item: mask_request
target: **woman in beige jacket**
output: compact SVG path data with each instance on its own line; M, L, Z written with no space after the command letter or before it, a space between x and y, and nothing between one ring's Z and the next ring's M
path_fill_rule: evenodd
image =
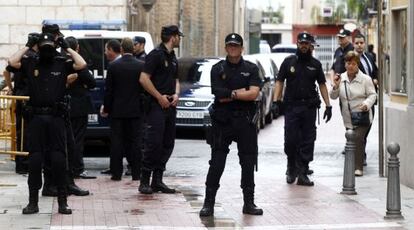
M356 135L355 144L356 144L355 161L355 176L363 176L363 162L365 147L364 137L368 130L369 126L353 126L351 122L351 117L350 110L353 112L369 112L370 121L372 122L372 113L371 108L376 100L376 92L372 80L369 76L364 74L357 68L360 61L359 55L354 51L349 51L345 57L345 65L346 71L339 76L335 77L333 87L330 93L331 100L339 97L341 104L341 113L343 118L343 122L346 129L353 129Z

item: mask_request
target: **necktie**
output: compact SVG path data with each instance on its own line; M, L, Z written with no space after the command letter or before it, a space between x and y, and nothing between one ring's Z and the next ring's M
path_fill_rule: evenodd
M361 62L364 68L366 74L370 76L371 76L372 72L372 67L370 62L368 58L364 52L362 55L362 57Z

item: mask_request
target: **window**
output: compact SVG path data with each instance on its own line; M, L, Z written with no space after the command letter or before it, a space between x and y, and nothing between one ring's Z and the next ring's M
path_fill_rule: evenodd
M393 11L394 30L393 45L394 45L392 58L396 59L394 60L391 59L393 69L392 73L393 75L391 83L391 91L394 93L407 94L407 51L408 47L407 40L407 9L402 9Z

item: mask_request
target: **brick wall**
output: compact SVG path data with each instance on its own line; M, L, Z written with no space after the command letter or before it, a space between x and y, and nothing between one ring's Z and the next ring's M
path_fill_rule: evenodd
M182 23L181 27L185 36L183 39L180 56L214 56L216 44L215 37L215 13L214 8L215 0L182 0L183 10L181 19ZM179 24L179 0L158 0L151 11L147 12L140 6L137 8L138 14L130 17L131 24L129 26L129 30L147 30L153 37L155 45L160 42L160 33L162 25L175 24ZM218 23L219 27L218 46L219 55L224 56L224 39L227 34L233 31L233 24L234 20L245 20L243 19L233 19L233 10L234 0L218 0Z
M7 63L7 58L26 44L27 34L41 29L41 24L44 19L66 19L89 20L122 19L126 19L127 8L126 7L126 0L0 0L0 10L1 14L0 21L0 75Z

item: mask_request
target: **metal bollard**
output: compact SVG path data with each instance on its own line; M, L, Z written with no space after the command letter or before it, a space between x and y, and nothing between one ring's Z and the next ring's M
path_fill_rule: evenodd
M346 131L345 136L347 140L345 148L344 174L343 175L343 187L341 193L340 191L341 194L350 195L356 195L357 193L355 190L355 149L356 151L355 138L356 136L353 130L350 129Z
M401 200L400 187L399 168L400 162L399 164L399 159L397 156L400 150L399 143L392 142L386 147L390 155L388 162L388 166L387 189L387 207L386 216L384 216L384 219L404 219L401 213Z

